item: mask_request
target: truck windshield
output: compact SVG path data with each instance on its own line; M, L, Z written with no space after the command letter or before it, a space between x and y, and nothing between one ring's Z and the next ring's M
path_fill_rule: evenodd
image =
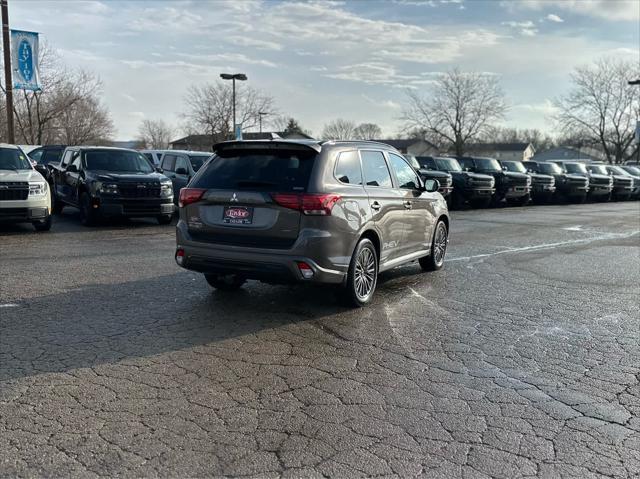
M502 162L502 165L506 167L507 171L513 172L526 173L527 171L523 164L520 162L515 161L511 162L509 161L505 161L507 162Z
M609 170L614 174L620 175L623 176L632 176L632 175L623 169L617 166L608 166Z
M27 170L32 169L31 165L22 151L18 149L8 148L0 148L0 170Z
M603 165L591 165L589 168L591 172L597 174L608 175L608 173L605 166Z
M149 162L142 154L136 152L120 150L92 150L85 152L85 162L87 170L98 170L114 172L151 173L154 171Z
M497 160L490 158L476 158L474 160L477 168L481 170L488 171L502 171L501 167Z
M461 167L457 160L455 159L436 158L435 161L438 169L440 170L449 172L454 171L462 171Z
M209 159L211 155L189 155L189 159L193 169L196 172L200 169L205 162Z
M537 170L540 173L555 175L559 175L563 173L563 170L557 165L553 163L538 163Z
M565 163L564 165L567 172L570 173L582 175L586 175L587 173L586 167L584 164L578 163Z

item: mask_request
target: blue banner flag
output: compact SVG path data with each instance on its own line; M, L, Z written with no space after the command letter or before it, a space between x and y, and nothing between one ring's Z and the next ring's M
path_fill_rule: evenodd
M40 86L38 70L39 40L38 33L16 30L11 30L11 53L13 84L13 89L19 89L37 91L41 90Z

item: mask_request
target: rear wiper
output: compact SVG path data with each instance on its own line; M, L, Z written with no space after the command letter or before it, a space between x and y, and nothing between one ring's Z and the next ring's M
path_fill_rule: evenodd
M236 186L239 187L266 187L277 186L277 183L264 181L248 180L242 180L237 182L236 181Z

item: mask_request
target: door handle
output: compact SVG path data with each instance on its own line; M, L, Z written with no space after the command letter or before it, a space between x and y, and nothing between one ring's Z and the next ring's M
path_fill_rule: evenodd
M371 204L371 208L376 211L380 210L381 206L377 201L375 201Z
M404 203L403 203L405 208L408 209L412 209L412 202L410 201L404 201Z

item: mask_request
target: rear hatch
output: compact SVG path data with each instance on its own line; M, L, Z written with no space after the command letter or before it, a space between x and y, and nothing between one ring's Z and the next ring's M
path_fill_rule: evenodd
M190 235L196 241L235 246L277 249L289 249L298 238L302 211L302 201L306 193L314 163L319 152L319 146L282 142L227 142L215 146L215 158L204 166L181 196L181 217L187 224Z

